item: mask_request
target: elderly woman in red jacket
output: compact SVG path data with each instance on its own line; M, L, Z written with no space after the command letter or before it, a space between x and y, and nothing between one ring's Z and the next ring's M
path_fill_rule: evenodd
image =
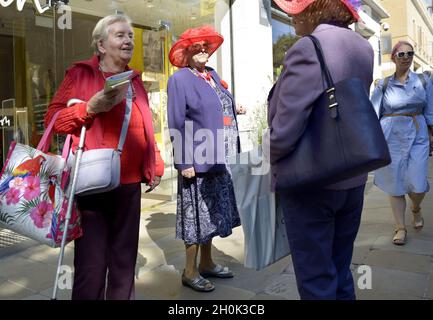
M131 117L121 159L121 186L107 193L78 197L78 207L82 215L83 237L75 241L75 255L74 260L75 272L72 299L129 299L134 297L134 273L138 247L141 194L141 182L147 183L152 190L158 185L164 170L164 164L155 143L151 115L147 95L141 80L140 73L134 70L131 81L133 96ZM45 119L46 126L55 114L60 111L59 115L55 123L55 131L60 134L73 134L73 151L78 144L81 126L86 125L88 129L85 144L85 150L103 148L117 148L125 112L125 88L111 90L107 93L103 90L105 78L129 70L128 64L132 57L134 47L133 32L130 19L123 15L112 15L99 20L92 35L95 54L90 60L75 63L67 72L65 78L48 109ZM68 104L73 99L84 101L67 108Z

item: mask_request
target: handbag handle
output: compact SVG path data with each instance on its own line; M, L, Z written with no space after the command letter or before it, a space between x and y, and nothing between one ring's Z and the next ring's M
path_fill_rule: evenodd
M316 52L322 71L322 75L324 74L327 85L326 91L328 98L328 107L332 118L338 118L338 103L336 99L334 82L331 75L329 70L326 64L322 48L319 41L315 36L311 35L306 35L313 42Z
M60 111L56 112L58 113L55 113L51 120L42 137L37 147L37 150L39 150L43 152L43 153L47 153L48 149L49 149L50 143L53 133L54 124L56 120L59 115Z

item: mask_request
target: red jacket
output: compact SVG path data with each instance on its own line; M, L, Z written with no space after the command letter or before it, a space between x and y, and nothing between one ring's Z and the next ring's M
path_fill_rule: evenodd
M66 76L51 103L45 116L45 126L47 127L54 115L60 111L54 126L54 132L61 134L73 134L73 151L78 145L82 125L87 124L87 131L85 143L85 150L103 148L116 148L118 143L126 105L125 100L108 112L91 115L87 113L87 102L78 103L67 109L67 102L71 99L78 99L86 102L97 92L103 89L105 80L99 68L98 56L93 56L90 60L78 62L66 72ZM131 119L121 159L121 184L153 181L155 175L162 176L164 172L164 163L161 157L155 141L152 123L152 114L149 106L147 94L143 86L139 72L134 70L132 82L135 93L133 102Z

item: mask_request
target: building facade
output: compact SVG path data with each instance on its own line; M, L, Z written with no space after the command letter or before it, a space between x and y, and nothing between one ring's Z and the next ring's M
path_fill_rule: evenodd
M382 29L384 27L381 44L382 46L383 72L383 77L390 75L395 71L395 66L391 60L391 52L392 48L398 41L403 40L407 41L414 45L415 53L414 63L412 68L416 72L422 72L428 70L433 70L433 21L431 13L431 0L381 0L381 5L389 12L390 17L383 20Z
M381 4L379 0L362 0L362 10L360 10L360 16L363 22L355 26L354 29L361 34L365 38L369 41L374 51L374 71L373 78L374 80L382 78L382 71L383 67L382 58L381 46L382 24L384 20L390 17L389 13L386 10Z

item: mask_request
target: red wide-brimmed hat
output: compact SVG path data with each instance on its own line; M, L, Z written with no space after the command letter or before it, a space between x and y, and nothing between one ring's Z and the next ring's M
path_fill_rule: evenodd
M290 15L294 15L298 14L302 12L311 4L317 0L274 0L275 3L285 12ZM360 2L359 0L334 0L339 1L346 6L356 21L360 21L360 17L356 9L357 6L359 6Z
M205 41L208 47L208 51L209 57L220 47L224 40L223 36L214 30L214 28L210 26L203 26L201 27L188 29L181 35L179 39L172 47L169 54L169 59L172 65L179 67L184 67L188 65L186 53L186 49L190 46L198 42Z

